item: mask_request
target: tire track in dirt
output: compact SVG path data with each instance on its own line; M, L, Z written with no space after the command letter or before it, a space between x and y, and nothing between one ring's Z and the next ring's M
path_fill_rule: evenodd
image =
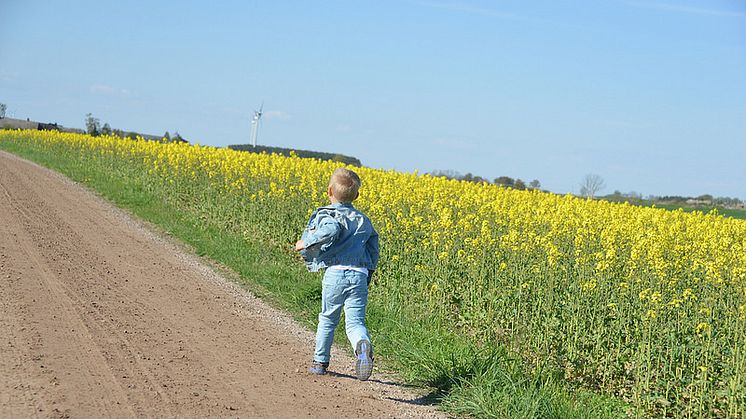
M353 363L344 353L335 353L336 376L314 377L305 373L313 346L313 335L229 282L172 243L157 236L137 222L63 177L6 153L0 152L0 367L0 417L426 417L439 416L429 407L416 405L416 397L401 386L385 381L359 382L348 377L347 366Z

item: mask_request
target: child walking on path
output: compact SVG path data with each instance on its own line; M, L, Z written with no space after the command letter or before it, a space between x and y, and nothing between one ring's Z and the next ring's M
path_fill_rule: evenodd
M361 180L355 172L342 168L333 171L327 192L331 204L317 209L311 216L307 226L294 248L301 253L310 272L326 269L322 284L322 304L316 336L314 359L310 372L318 375L326 374L330 359L330 353L335 329L339 322L342 308L345 313L345 327L348 339L355 350L356 360L356 377L361 380L367 380L372 373L373 363L371 340L365 324L365 313L368 297L368 287L379 258L378 235L368 217L353 207L352 202L358 197Z

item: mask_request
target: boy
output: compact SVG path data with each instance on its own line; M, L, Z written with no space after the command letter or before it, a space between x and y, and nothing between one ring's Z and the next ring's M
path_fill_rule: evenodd
M355 172L339 167L332 173L327 192L331 205L319 208L312 214L307 226L294 248L301 253L310 272L326 269L322 284L322 307L319 316L313 365L309 371L313 374L326 374L330 359L330 352L335 329L339 322L341 311L344 305L346 334L356 354L356 375L359 380L366 380L370 377L373 367L372 347L365 323L365 312L368 295L368 287L379 258L378 236L369 218L353 207L352 201L358 197L361 180Z

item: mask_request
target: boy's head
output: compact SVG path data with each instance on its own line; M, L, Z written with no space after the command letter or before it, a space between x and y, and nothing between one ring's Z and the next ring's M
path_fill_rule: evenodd
M330 199L334 201L347 203L351 202L358 197L361 185L361 181L358 175L353 171L343 168L338 168L333 173L329 182L328 193Z

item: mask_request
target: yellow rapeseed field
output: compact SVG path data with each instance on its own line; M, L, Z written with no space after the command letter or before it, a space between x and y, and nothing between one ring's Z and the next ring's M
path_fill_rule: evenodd
M382 261L371 295L425 316L436 316L451 328L480 342L499 342L512 348L527 360L527 368L558 367L568 380L624 399L648 412L669 412L682 416L744 417L746 409L746 222L713 214L691 213L596 201L536 191L517 191L496 186L367 168L354 168L364 180L357 206L370 216L381 235ZM294 242L313 208L325 203L326 181L338 163L273 155L247 153L211 147L37 131L0 131L0 142L17 143L70 156L82 164L100 164L144 179L146 184L163 192L164 198L189 211L203 211L206 223L213 219L241 232L262 234L279 245Z

